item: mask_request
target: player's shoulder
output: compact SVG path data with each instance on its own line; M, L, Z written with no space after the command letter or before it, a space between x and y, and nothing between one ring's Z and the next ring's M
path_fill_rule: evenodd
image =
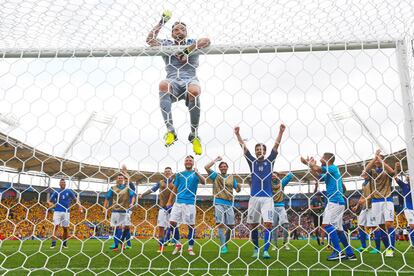
M172 46L174 43L172 40L168 39L162 39L159 41L162 46Z

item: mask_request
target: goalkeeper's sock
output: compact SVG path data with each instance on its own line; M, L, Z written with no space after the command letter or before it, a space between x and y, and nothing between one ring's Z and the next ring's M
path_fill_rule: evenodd
M162 115L166 126L168 131L171 132L175 132L173 125L172 113L171 110L172 102L170 93L166 92L159 92L160 106Z
M379 251L380 251L381 247L381 242L382 230L380 229L378 229L374 231L375 248Z
M270 239L272 239L275 246L276 247L278 247L278 235L279 227L278 227L274 228L274 229L272 233L272 238Z
M281 226L283 226L283 242L284 244L288 242L289 234L288 230L289 228L289 223L285 223Z
M360 228L358 230L360 242L361 242L361 246L364 248L368 247L367 246L366 244L367 234L364 229Z
M232 231L232 229L228 228L226 231L225 239L226 243L230 240Z
M414 229L410 229L410 233L409 236L411 241L411 245L414 247Z
M189 99L188 102L188 107L190 115L191 131L194 137L198 137L197 133L198 125L199 127L200 115L200 103L199 96L196 96L195 99Z
M268 251L268 250L270 246L270 240L271 234L271 230L265 229L264 230L264 251Z
M330 243L331 242L334 249L337 253L340 253L341 251L340 243L338 235L336 230L333 225L331 225L324 226L329 238Z
M188 234L189 248L192 248L194 244L195 240L195 229L193 227L189 226L188 227Z
M388 235L390 242L391 249L395 250L395 241L396 237L394 236L396 236L394 227L389 227L388 230Z
M226 237L224 232L225 230L225 229L221 227L218 229L218 233L220 241L220 245L222 246L224 245L226 241Z
M252 243L253 243L256 250L258 250L259 246L258 235L258 229L256 228L252 230L251 233L251 237Z
M337 231L338 236L340 241L343 245L345 249L347 255L349 256L354 255L353 251L350 245L349 244L347 237L345 233L345 231Z

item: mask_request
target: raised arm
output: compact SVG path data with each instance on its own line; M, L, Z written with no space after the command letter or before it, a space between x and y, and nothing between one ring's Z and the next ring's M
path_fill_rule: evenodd
M273 147L273 151L277 152L284 132L286 128L287 127L283 124L281 124L279 130L279 132L274 145Z
M175 200L175 199L177 192L177 188L174 184L173 187L171 191L170 196L167 202L166 206L172 206Z
M195 173L198 177L200 181L200 183L204 185L205 183L206 185L206 179L200 174L196 168L194 168L194 171Z
M222 160L222 157L220 156L218 156L204 167L207 173L210 174L211 170L211 167L217 162Z
M375 153L375 155L373 159L368 163L363 172L361 176L365 179L369 179L369 173L374 167L375 163L379 158L381 150L378 149Z
M247 153L247 147L245 143L240 134L240 127L235 127L234 130L234 132L239 143L239 144L243 150L244 153Z
M157 25L155 25L148 35L146 39L147 44L151 46L151 47L156 46L160 46L161 43L160 42L157 38L158 35L161 29L165 24L171 17L171 12L167 10L163 12L161 20L159 21Z
M301 162L306 165L310 168L311 172L314 176L317 176L322 173L322 168L316 164L316 160L312 157L306 157L308 158L301 157Z

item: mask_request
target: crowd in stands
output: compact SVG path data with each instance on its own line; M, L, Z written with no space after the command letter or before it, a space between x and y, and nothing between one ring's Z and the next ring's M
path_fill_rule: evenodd
M36 200L28 200L13 198L2 199L0 207L0 239L41 239L50 237L53 229L52 220L53 212L47 208L46 202L39 202ZM106 220L102 205L97 203L93 204L87 201L80 202L84 208L84 212L79 212L78 208L72 207L71 214L70 232L72 236L81 239L85 239L100 236L107 236L111 235L111 229L109 225L110 212L106 215ZM150 202L144 202L135 207L132 213L131 219L134 226L134 233L137 238L149 238L154 237L158 211L158 207ZM314 227L311 212L306 206L298 209L288 208L288 217L290 224L291 239L308 239L314 232ZM214 208L212 204L206 203L197 206L196 229L196 234L197 238L209 238L217 235L215 227ZM236 210L236 225L234 234L236 238L248 238L250 232L246 225L247 210ZM344 226L347 231L353 235L358 234L355 230L357 226L356 216L349 211L344 214ZM397 214L395 222L395 226L400 229L396 232L403 236L403 231L407 226L407 222L403 214ZM181 233L186 236L188 229L182 226Z

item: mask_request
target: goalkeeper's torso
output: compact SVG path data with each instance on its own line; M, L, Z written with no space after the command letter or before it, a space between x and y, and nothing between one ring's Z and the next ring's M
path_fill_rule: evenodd
M189 55L186 63L182 63L175 55L166 55L162 56L166 66L165 71L166 69L167 75L167 79L192 79L196 78L196 70L199 65L199 56L196 52ZM170 40L164 40L160 42L164 46L172 46L174 43ZM197 40L191 39L186 40L186 45L191 45Z

